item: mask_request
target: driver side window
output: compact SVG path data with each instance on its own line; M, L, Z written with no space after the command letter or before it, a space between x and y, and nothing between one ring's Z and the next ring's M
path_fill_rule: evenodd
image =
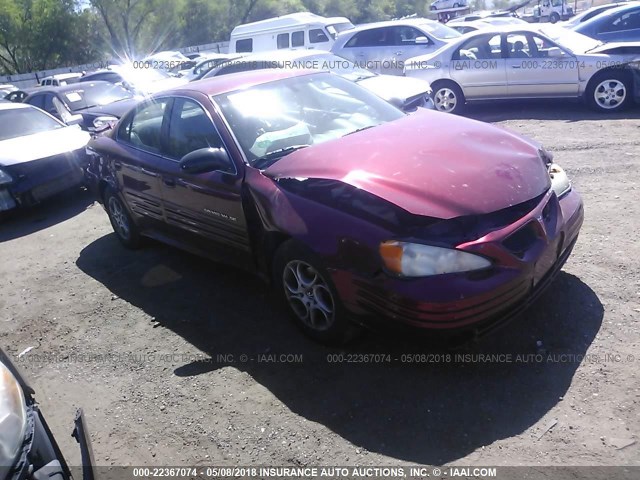
M453 54L452 60L478 60L501 59L501 41L500 34L494 35L485 35L472 38L466 42L457 50Z
M176 99L173 107L169 124L168 149L168 156L178 160L187 154L199 149L206 148L219 148L223 147L222 141L216 129L208 115L200 105L191 100L180 98Z

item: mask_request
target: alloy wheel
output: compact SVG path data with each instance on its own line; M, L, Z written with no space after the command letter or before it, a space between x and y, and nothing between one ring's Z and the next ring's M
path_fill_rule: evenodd
M599 107L608 110L618 108L625 100L627 93L625 85L622 81L615 79L608 79L599 83L594 90L594 100Z
M116 231L124 240L128 240L130 237L130 228L129 221L122 205L120 201L115 197L111 196L108 203L110 216L111 216Z
M324 331L330 328L335 320L335 304L332 292L318 271L308 263L298 260L293 260L286 264L283 273L283 283L285 296L291 308L297 317L308 327L317 331Z
M436 92L434 96L434 102L437 110L444 112L450 112L454 110L457 104L457 97L455 93L452 89L446 87L442 87Z

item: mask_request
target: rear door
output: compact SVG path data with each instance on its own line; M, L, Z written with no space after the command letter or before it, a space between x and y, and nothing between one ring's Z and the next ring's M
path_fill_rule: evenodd
M506 62L502 54L502 40L500 34L490 33L475 36L463 43L454 51L450 65L450 76L462 87L465 97L469 99L479 99L502 98L507 97L507 89Z
M127 115L116 132L116 139L118 146L107 160L115 173L120 190L126 204L142 229L160 229L164 221L160 188L160 169L164 159L162 155L166 136L166 119L172 99L166 98L158 98L141 104L133 111Z
M227 169L197 174L187 174L180 169L180 159L189 153L202 148L224 148L229 152L212 120L212 115L202 104L192 98L176 97L168 125L167 160L163 164L160 182L165 213L166 221L174 234L209 256L228 263L233 263L245 268L250 268L251 262L249 237L242 202L241 192L243 177L236 164L232 164Z

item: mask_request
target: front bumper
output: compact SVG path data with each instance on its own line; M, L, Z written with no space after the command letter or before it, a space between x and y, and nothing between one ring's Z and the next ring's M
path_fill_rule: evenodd
M345 292L342 299L346 308L366 322L372 319L384 319L392 323L450 333L473 329L477 335L484 333L505 322L524 309L550 284L568 258L577 239L583 220L583 206L579 194L572 189L559 200L550 191L533 210L513 224L490 233L475 241L460 245L460 249L485 255L493 260L494 265L488 270L408 279L398 278L382 273L373 277L362 277L344 271L336 272L335 282L340 285L339 291Z
M84 148L78 150L48 158L13 165L3 168L14 180L11 184L0 186L0 211L10 210L17 207L35 205L55 195L72 188L82 185L85 180L85 170L87 166L87 159Z

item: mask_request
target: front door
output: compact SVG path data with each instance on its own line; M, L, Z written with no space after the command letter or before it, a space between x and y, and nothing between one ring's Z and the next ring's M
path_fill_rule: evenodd
M224 148L225 146L208 112L201 104L190 98L177 97L174 101L168 124L168 138L165 159L163 163L160 183L167 225L178 235L208 256L245 267L250 267L251 259L251 251L246 220L243 209L241 192L243 180L242 172L238 172L237 166L232 162L225 169L197 174L189 174L181 170L180 159L196 150L206 148Z
M580 65L577 58L561 48L546 38L530 32L515 32L507 35L506 49L508 56L506 60L506 69L508 85L508 96L513 98L534 97L578 97L579 73ZM549 57L549 51L552 47L558 53L562 52L562 56Z
M462 88L466 99L479 99L504 98L507 93L507 81L505 67L505 60L502 54L501 35L492 33L473 37L461 45L453 54L450 66L450 75Z

